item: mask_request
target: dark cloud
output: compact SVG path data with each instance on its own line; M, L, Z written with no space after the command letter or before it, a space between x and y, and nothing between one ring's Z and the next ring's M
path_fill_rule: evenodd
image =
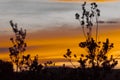
M113 20L109 21L98 21L98 23L102 24L106 23L111 24L115 24L120 22L120 20L118 21L113 21L115 20L111 21Z
M6 48L0 48L0 53L5 53L9 51L9 49L5 47Z

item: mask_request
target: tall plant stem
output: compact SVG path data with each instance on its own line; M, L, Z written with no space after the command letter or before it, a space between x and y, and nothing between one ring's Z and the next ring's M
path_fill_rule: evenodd
M82 29L84 37L87 38L85 33L84 26L82 26ZM81 22L79 18L79 22L81 26Z
M96 25L97 23L96 30L96 43L98 40L98 16L96 16Z
M68 59L70 63L71 63L74 68L76 68L76 66L72 63L71 59Z

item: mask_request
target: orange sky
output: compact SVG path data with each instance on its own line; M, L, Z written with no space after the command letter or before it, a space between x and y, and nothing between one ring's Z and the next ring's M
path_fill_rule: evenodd
M75 52L78 56L79 54L87 52L83 49L79 48L78 44L82 41L84 41L83 34L82 36L81 29L78 27L73 28L67 27L61 27L59 28L54 28L50 30L44 29L46 30L40 30L36 32L29 33L28 32L26 41L28 45L27 51L24 53L28 54L28 53L34 56L37 54L39 55L40 61L40 62L44 62L48 60L51 60L56 62L60 62L67 61L63 58L63 54L67 52L66 51L69 47L73 53L74 54ZM119 33L120 35L120 24L118 23L112 24L112 23L110 24L106 24L102 25L98 28L100 28L99 40L104 41L105 41L106 38L109 38L111 42L113 42L115 46L110 52L110 53L115 55L116 56L120 55L120 39L118 35ZM10 36L11 37L15 35L3 35L5 36L0 36L1 39L2 37L2 42L0 46L0 48L7 48L11 46L11 44L9 40ZM8 49L7 51L3 51L0 55L0 58L6 60L4 59L9 59L9 54Z
M109 2L113 1L111 2L115 1L119 1L117 0L56 0L54 1L65 2L82 2L80 1L84 2L82 1L87 1L90 2L88 1L93 2Z

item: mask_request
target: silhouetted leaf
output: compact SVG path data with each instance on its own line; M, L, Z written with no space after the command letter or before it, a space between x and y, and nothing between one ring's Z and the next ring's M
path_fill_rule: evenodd
M85 24L84 21L81 21L81 25L84 25Z
M74 55L75 59L77 57L75 53Z
M86 42L82 42L78 45L82 48L86 47Z
M66 58L68 57L66 55L62 55Z
M77 18L78 20L80 16L77 12L75 15L76 20Z
M84 57L83 53L82 55L81 53L81 57Z

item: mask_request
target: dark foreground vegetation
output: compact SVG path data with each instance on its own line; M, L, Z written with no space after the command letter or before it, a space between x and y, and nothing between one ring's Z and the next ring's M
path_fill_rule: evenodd
M0 60L0 80L120 80L120 70L118 69L112 69L112 70L100 68L96 68L92 69L93 68L84 69L76 68L60 67L54 67L44 68L38 71L31 71L15 72L11 71L13 70L12 65L7 62L2 62L2 64Z

